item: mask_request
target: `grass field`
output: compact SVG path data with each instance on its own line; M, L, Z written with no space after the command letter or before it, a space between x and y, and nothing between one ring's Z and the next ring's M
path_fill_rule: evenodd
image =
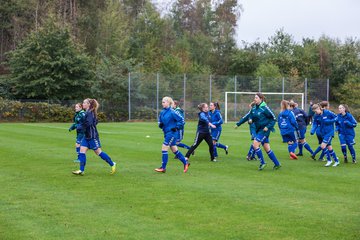
M71 124L43 123L39 124L1 123L0 128L0 239L192 239L360 239L360 164L342 164L338 167L324 167L324 162L312 161L307 153L299 160L289 160L286 144L281 143L279 132L273 133L270 139L272 148L283 166L279 171L273 171L271 161L265 156L269 166L263 171L257 171L259 162L245 160L250 138L247 125L234 130L231 123L224 125L221 141L230 146L228 155L219 149L219 162L210 162L206 142L202 143L192 158L189 172L184 175L182 165L170 155L166 174L155 173L153 168L160 167L162 134L155 123L100 123L98 127L103 148L118 164L118 172L114 175L109 175L110 167L93 153L88 151L85 176L72 176L71 171L79 168L75 162L74 145L75 133L66 131ZM191 144L195 135L196 123L187 123L184 143ZM334 140L334 147L341 160L342 156L337 137ZM308 136L308 141L315 149L315 136ZM358 144L355 149L360 154Z

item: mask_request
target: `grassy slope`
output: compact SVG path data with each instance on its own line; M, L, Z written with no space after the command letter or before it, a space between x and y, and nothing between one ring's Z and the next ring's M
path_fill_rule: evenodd
M279 133L271 134L271 146L284 167L278 171L273 171L271 161L263 172L257 171L258 162L244 160L250 143L247 125L233 131L232 123L224 126L221 142L231 146L228 157L219 149L220 162L214 163L209 161L206 143L202 143L191 160L192 164L187 174L183 174L181 163L170 156L167 174L157 174L152 170L160 165L162 134L154 123L101 123L99 127L103 148L118 164L118 173L113 176L108 174L110 168L99 158L89 151L86 175L82 177L72 175L71 171L78 167L72 161L75 156L73 147L75 134L66 132L69 124L0 124L0 157L0 239L274 239L360 239L360 214L359 165L343 164L337 168L324 168L324 163L311 161L307 153L298 161L288 160L286 145L281 143ZM195 134L195 123L188 123L184 142L190 144ZM337 137L334 141L336 153L341 157ZM308 140L315 148L315 137L308 135Z

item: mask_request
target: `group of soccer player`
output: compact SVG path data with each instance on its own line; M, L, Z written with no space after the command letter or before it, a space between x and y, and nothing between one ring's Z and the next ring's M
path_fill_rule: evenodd
M249 124L252 143L247 155L247 160L259 159L260 163L258 170L263 170L267 165L262 152L261 145L274 164L273 169L277 170L282 167L275 154L271 149L269 137L277 121L283 141L288 144L289 157L294 160L303 155L304 148L311 154L311 158L315 160L317 153L321 152L319 161L326 157L327 162L324 166L338 166L340 162L332 146L332 141L337 131L344 159L344 163L348 163L347 148L349 149L353 163L356 163L356 153L354 148L356 120L351 114L347 105L341 104L338 108L340 114L336 114L329 110L329 103L325 101L310 105L309 115L293 101L282 100L280 104L281 111L277 118L271 109L267 106L265 96L260 92L255 94L253 102L249 105L250 111L236 123L235 129L244 123ZM156 172L165 173L167 168L169 148L174 154L176 159L182 161L184 174L188 171L190 165L189 158L204 139L208 145L211 162L216 162L218 157L217 148L221 148L228 154L229 145L224 145L219 142L223 122L218 102L204 103L198 104L198 122L195 139L193 145L189 146L182 142L184 134L185 117L178 101L174 101L171 97L163 97L162 102L163 109L160 113L158 120L158 125L164 133L164 140L162 144L162 163L160 167L155 169ZM99 156L111 166L111 174L115 173L116 165L106 153L102 151L98 132L96 126L98 122L97 117L98 102L94 99L85 99L83 103L75 105L74 123L68 131L77 130L76 149L78 156L76 161L80 163L80 169L72 172L76 175L84 175L86 160L86 153L88 149L92 149ZM314 152L306 141L305 137L307 126L311 123L310 135L316 134L319 145ZM179 151L178 147L187 149L185 156ZM298 147L299 152L295 153Z
M254 151L260 161L259 170L263 170L266 165L260 147L261 144L274 164L274 169L279 169L281 165L270 148L269 141L270 130L272 131L277 120L280 131L283 141L288 144L288 150L290 159L298 159L298 156L303 156L303 151L304 147L311 155L311 158L316 160L316 156L321 150L320 161L325 155L327 162L326 167L332 166L334 167L339 166L340 162L332 146L332 141L337 131L339 137L341 148L344 158L344 163L348 163L347 152L348 147L352 158L352 162L356 164L356 153L354 148L355 142L355 132L354 128L357 126L357 122L351 114L347 105L343 104L338 106L339 114L336 114L329 110L329 102L323 101L318 104L311 104L308 116L304 110L300 109L294 101L290 101L282 100L280 104L281 111L277 119L269 107L265 104L265 98L262 93L257 93L251 105L251 110L236 124L236 128L247 121L250 125L251 132L253 143L246 158L250 160L254 158ZM305 136L307 127L312 119L311 135L316 134L319 145L314 152L306 141ZM299 148L299 152L295 154L296 148Z
M198 124L194 144L190 147L183 143L182 142L184 134L184 127L185 123L183 110L180 107L178 102L169 97L164 97L162 100L163 109L159 116L158 123L164 134L164 140L162 146L162 165L154 170L165 174L168 160L168 150L170 147L176 158L178 159L184 164L184 173L187 172L190 165L189 160L190 156L194 154L195 149L199 146L202 141L205 140L209 148L210 160L216 163L217 152L217 148L223 148L228 155L228 146L218 143L221 133L223 121L221 116L219 104L216 102L210 102L210 111L207 103L202 103L198 105ZM184 157L178 149L178 146L188 150Z
M76 138L76 142L75 146L77 155L75 162L79 162L79 170L72 171L73 174L78 175L84 175L85 168L86 162L86 152L90 149L92 150L108 164L111 168L110 174L114 174L116 171L116 163L112 161L109 155L102 151L98 132L97 127L98 120L97 113L99 105L96 99L87 98L81 103L77 103L75 106L75 111L74 122L69 129L69 131L76 130L77 133Z

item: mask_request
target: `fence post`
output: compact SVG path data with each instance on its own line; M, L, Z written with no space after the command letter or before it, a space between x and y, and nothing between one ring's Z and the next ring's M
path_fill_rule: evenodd
M261 92L261 77L259 77L259 92Z
M227 92L225 92L225 104L226 102L225 107L225 123L227 123L227 101L228 103L227 98Z
M235 97L234 100L234 119L236 119L236 115L237 103L237 94L235 93L234 96ZM237 92L237 77L235 74L234 81L234 92L236 92ZM228 103L226 102L225 102L226 104Z
M156 97L157 95L156 100L156 110L157 114L156 117L160 116L159 115L159 73L157 73L156 84Z
M128 113L129 117L128 119L130 122L131 118L131 72L129 72L128 77Z
M329 103L329 79L327 79L327 100Z
M186 73L184 73L183 78L183 103L184 117L185 119L186 114L185 116L186 112Z
M209 82L209 102L213 101L212 100L212 91L211 93L212 85L212 75L210 75Z

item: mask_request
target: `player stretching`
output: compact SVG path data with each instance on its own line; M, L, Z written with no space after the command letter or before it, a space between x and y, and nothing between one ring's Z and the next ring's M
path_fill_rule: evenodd
M276 117L274 114L265 102L265 96L261 93L256 93L254 99L255 104L249 112L243 117L240 120L236 125L235 128L246 122L254 123L256 128L256 136L254 140L253 145L255 152L260 161L259 171L265 168L266 164L261 150L260 145L263 145L264 149L271 160L273 161L274 165L273 169L277 170L281 167L280 163L273 152L270 147L269 140L270 131L274 131L274 126L276 122Z

